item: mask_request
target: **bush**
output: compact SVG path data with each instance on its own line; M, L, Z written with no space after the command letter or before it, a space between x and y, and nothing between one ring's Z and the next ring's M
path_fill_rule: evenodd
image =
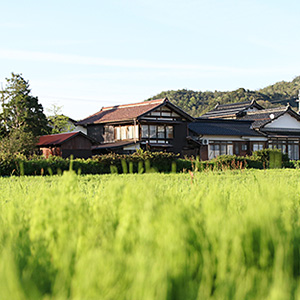
M142 151L138 151L130 155L122 155L113 153L104 155L100 155L87 159L65 159L55 156L51 156L46 159L41 156L34 156L28 159L24 156L18 155L10 155L0 156L0 176L9 176L13 174L18 175L35 175L58 174L70 168L72 164L72 169L78 173L85 174L106 174L111 173L113 166L114 172L123 173L129 172L134 173L146 171L167 172L172 172L172 162L177 162L179 155L172 153ZM177 171L181 171L185 169L191 168L191 163L187 162L179 161L179 167L177 167Z
M17 155L5 154L0 155L0 176L21 175L36 175L59 174L69 169L71 164L73 170L81 174L108 174L112 172L117 173L132 173L155 172L162 172L166 173L173 172L182 172L190 170L196 171L213 170L229 170L250 168L259 169L270 168L270 153L282 153L278 149L266 149L257 151L250 157L241 157L234 155L222 155L208 161L200 161L199 158L188 158L182 159L178 157L179 155L173 153L144 151L140 150L130 155L124 155L114 153L103 155L98 155L88 159L64 159L60 157L52 156L46 159L40 156L34 156L28 159L23 155ZM286 168L300 168L300 162L296 161L289 161L288 156L284 154L282 156L282 166Z
M286 154L282 153L280 149L262 149L264 150L260 150L256 151L253 153L251 158L252 160L262 162L264 166L264 168L268 168L272 167L272 163L270 167L270 156L274 155L275 157L279 154L283 155L282 156L282 167L289 168L294 168L294 164L289 160L288 154Z

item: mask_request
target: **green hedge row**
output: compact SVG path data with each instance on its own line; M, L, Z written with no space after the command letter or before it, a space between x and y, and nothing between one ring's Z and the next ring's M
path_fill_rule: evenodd
M37 175L58 174L71 168L78 173L85 174L131 173L156 172L184 172L188 170L196 171L211 170L241 169L248 168L263 169L281 165L281 167L300 167L299 162L292 162L288 160L287 156L283 155L272 165L272 156L282 153L278 150L265 149L256 152L250 157L240 157L233 155L222 155L214 159L207 161L200 161L196 158L189 158L181 159L174 153L159 152L139 151L130 155L111 154L95 156L89 159L64 159L60 157L51 157L47 159L40 156L36 156L29 159L23 156L4 157L0 157L0 176L21 175Z
M175 169L178 159L178 155L171 153L159 152L139 151L130 155L109 154L105 155L97 156L87 159L65 159L53 156L46 159L40 156L36 156L29 159L23 156L0 157L0 176L18 175L22 174L27 175L34 175L57 174L70 169L70 165L72 165L72 169L77 172L83 174L96 174L119 173L155 172L174 172L179 170ZM187 168L192 164L189 162L182 162L178 164L183 168Z

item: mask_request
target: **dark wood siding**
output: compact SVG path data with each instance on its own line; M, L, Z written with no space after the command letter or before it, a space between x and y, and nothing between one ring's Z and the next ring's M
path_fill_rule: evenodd
M176 153L181 153L183 149L187 147L187 139L186 141L188 124L187 122L182 122L184 123L176 124L174 126L174 137L172 142L173 146L172 152L173 151Z
M61 149L67 149L71 150L76 149L91 149L92 144L90 140L84 136L78 135L65 142L61 145Z
M91 140L83 136L79 135L72 138L61 145L62 157L65 158L70 157L72 154L74 158L87 158L92 156L92 144Z
M102 124L98 124L94 125L88 125L87 128L87 135L94 139L95 140L100 143L102 143L104 142L103 129L104 126Z

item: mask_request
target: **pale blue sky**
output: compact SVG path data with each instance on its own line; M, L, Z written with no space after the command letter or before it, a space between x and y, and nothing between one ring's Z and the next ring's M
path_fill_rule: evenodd
M281 80L289 81L300 74L300 61L299 57L300 1L238 0L127 0L43 1L17 1L4 1L0 7L0 30L1 34L0 53L0 82L4 82L11 72L22 73L24 78L30 81L33 96L38 96L45 109L55 104L63 107L63 112L73 118L78 119L83 118L99 110L105 106L142 101L164 90L188 88L195 90L232 90L241 87L249 89L258 89Z

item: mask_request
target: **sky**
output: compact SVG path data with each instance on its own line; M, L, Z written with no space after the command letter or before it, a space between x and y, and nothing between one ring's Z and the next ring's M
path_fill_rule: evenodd
M190 89L197 91L229 91L242 87L247 89L256 90L281 80L290 81L300 74L300 61L299 57L300 41L300 1L296 0L169 0L91 0L79 1L53 0L49 1L23 0L1 2L0 33L0 82L4 89L6 78L10 78L12 72L22 75L29 82L33 96L37 96L48 115L53 105L62 106L62 113L74 119L79 120L99 111L102 107L128 103L140 102L166 90Z

